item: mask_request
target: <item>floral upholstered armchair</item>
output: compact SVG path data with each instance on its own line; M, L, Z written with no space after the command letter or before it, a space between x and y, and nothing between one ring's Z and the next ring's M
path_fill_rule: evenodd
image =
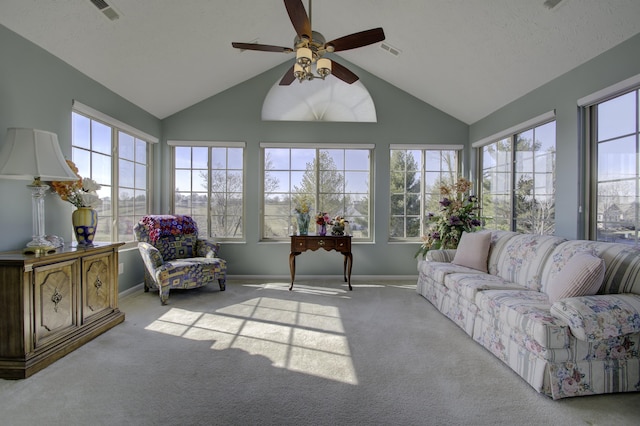
M225 291L226 271L226 261L218 257L219 244L209 240L198 237L198 230L196 222L189 216L183 215L147 215L142 218L134 228L139 250L145 265L144 289L146 293L151 288L157 288L163 305L167 303L171 289L187 289L200 287L217 280L221 291Z

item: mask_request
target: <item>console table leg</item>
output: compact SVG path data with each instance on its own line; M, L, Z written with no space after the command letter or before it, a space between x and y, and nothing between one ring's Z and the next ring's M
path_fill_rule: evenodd
M295 259L296 253L290 253L289 258L289 262L291 279L291 283L289 289L290 292L292 290L295 277Z
M351 292L352 288L350 281L351 273L352 269L353 257L351 252L345 254L345 266L347 267L348 287Z

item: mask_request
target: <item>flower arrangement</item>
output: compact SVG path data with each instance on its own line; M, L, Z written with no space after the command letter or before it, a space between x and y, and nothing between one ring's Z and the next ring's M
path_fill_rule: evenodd
M482 224L478 215L479 205L477 197L468 193L472 187L472 182L460 176L454 184L441 184L440 193L443 197L439 203L441 207L438 213L428 213L427 218L430 225L426 234L422 236L422 245L413 257L424 256L428 250L436 249L456 249L463 231L473 232Z
M323 225L327 225L331 223L331 220L327 212L321 212L316 215L316 224L321 226Z
M331 219L332 231L332 235L336 235L339 236L344 235L345 229L346 224L348 223L343 216L337 215L332 221Z
M84 207L94 208L100 205L101 201L98 196L97 191L102 187L96 182L89 178L83 178L79 175L77 166L71 161L67 159L67 163L72 170L79 178L77 181L55 181L50 183L56 194L58 194L62 200L67 201L72 204L77 208Z
M307 195L300 195L296 197L296 203L294 208L294 212L298 214L307 214L310 212L311 208L311 201Z

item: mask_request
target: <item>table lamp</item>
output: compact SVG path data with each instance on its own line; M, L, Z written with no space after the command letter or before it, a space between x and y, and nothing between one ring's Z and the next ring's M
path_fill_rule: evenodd
M27 245L23 252L39 255L55 251L56 247L45 238L44 199L50 186L41 181L66 181L79 180L76 175L67 164L59 146L57 135L51 132L41 130L24 128L8 128L5 142L0 151L0 178L33 181L27 187L31 190L32 198L32 219L33 225L32 240Z

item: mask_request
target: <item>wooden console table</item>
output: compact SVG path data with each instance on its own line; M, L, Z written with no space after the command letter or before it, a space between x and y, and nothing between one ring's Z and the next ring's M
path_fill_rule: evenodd
M348 283L349 290L353 290L350 281L353 259L351 251L351 236L301 236L293 235L291 238L291 252L289 256L289 262L291 277L291 284L289 290L292 290L295 277L295 257L308 250L315 251L319 249L323 249L327 251L335 250L344 256L344 281Z
M94 247L85 248L72 246L64 246L53 253L44 255L24 254L20 251L0 253L0 377L10 379L24 379L40 370L123 321L125 316L118 308L118 247L124 243L95 243Z

